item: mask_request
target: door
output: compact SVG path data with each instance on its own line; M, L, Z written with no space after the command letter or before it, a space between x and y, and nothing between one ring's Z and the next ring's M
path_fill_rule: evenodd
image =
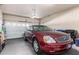
M6 34L6 38L9 39L15 38L19 38L23 37L24 30L25 32L27 29L27 24L22 22L15 22L9 21L5 21Z

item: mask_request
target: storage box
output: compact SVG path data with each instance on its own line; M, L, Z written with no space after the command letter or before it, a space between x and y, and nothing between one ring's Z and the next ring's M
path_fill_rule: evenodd
M79 47L79 38L76 38L75 41L75 45Z

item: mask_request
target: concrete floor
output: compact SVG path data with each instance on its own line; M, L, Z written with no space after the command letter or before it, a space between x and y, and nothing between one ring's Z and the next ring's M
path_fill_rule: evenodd
M32 47L30 43L26 42L22 39L11 39L13 40L8 40L8 41L5 47L1 53L1 55L35 55L35 52L34 52ZM76 47L72 47L72 49L63 55L79 55L79 48L78 50L76 49L74 48Z
M9 39L5 47L1 53L1 55L35 55L35 54L31 45L29 42L26 42L22 39L11 39L10 41Z

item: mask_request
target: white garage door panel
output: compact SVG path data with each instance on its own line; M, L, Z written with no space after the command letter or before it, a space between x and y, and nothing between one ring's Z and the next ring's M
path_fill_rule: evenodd
M7 22L6 20L5 24L6 30L6 35L7 39L15 38L19 38L23 36L24 31L26 31L27 25L26 23L16 22Z

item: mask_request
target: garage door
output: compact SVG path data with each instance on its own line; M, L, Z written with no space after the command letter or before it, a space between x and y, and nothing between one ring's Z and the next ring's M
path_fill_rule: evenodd
M9 39L15 38L19 38L23 36L24 31L26 31L28 26L30 25L28 23L18 22L13 22L5 21L6 34L6 38Z

